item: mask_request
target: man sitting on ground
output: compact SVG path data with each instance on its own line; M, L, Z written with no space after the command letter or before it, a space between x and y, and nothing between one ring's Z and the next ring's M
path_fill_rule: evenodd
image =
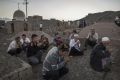
M62 43L59 47L54 47L51 49L50 50L47 55L44 61L43 66L43 78L46 80L59 80L59 78L66 74L67 72L68 74L68 68L66 68L66 65L69 60L68 53L69 48L68 47L67 45Z
M70 42L69 47L70 45L70 51L69 55L72 56L78 56L83 55L83 50L80 49L81 45L79 38L79 35L78 34L74 34L74 38L70 40Z
M94 68L95 71L102 72L110 71L110 67L111 61L110 56L111 56L108 46L109 48L110 40L108 37L103 37L102 40L103 41L99 43L93 48L90 58L90 64L93 70Z
M38 35L34 34L31 36L31 42L28 47L27 54L28 59L30 64L37 64L41 63L41 59L43 51L42 52L40 47L42 46L39 44L39 40Z
M85 42L85 48L86 50L88 45L92 47L93 47L97 44L98 38L98 33L95 32L95 29L92 28L90 31L90 33L89 33Z
M30 39L28 37L27 38L25 34L22 34L22 37L20 41L21 41L23 50L26 52L27 50L28 44L30 43Z
M49 43L48 38L43 35L41 35L40 44L41 42L41 49L46 50L48 49L49 45Z
M9 46L7 51L10 55L14 56L13 55L17 56L17 54L20 54L22 50L22 45L20 41L20 37L16 37L15 40L12 41Z

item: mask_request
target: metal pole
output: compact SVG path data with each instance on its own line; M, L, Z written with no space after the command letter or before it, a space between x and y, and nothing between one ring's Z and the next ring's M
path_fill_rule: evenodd
M27 18L27 4L28 4L27 0L26 1L26 20Z
M26 7L26 20L28 15L27 9L28 7L28 0L24 0L24 1L23 5L24 3Z
M18 11L20 9L19 6L20 3L18 3Z

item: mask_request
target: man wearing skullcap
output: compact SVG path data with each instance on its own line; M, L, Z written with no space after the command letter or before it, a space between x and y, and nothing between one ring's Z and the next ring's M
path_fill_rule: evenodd
M91 68L95 70L95 71L102 72L106 72L110 71L111 60L110 56L111 56L109 49L107 47L109 46L110 42L110 41L109 37L103 37L100 43L99 43L94 47L90 56L90 62Z
M79 35L78 34L74 34L74 38L70 40L69 47L70 45L70 50L69 55L72 56L79 56L83 55L83 50L81 50L81 44L79 39Z

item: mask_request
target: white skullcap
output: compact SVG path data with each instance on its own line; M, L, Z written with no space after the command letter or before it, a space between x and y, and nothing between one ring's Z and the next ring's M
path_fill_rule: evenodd
M79 37L79 35L78 34L74 34L74 37Z
M102 40L102 42L106 41L110 41L109 37L103 37Z

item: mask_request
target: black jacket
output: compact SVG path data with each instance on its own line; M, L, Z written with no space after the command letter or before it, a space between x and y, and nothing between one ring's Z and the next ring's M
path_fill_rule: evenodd
M90 64L93 69L99 72L105 71L104 70L102 63L102 59L109 58L110 58L110 54L109 51L107 51L105 46L101 43L98 44L94 47L90 56Z
M40 51L41 48L38 46L37 47L37 43L35 44L34 44L31 42L28 46L27 53L27 57L30 57L36 55L37 52ZM31 45L32 44L34 45Z

